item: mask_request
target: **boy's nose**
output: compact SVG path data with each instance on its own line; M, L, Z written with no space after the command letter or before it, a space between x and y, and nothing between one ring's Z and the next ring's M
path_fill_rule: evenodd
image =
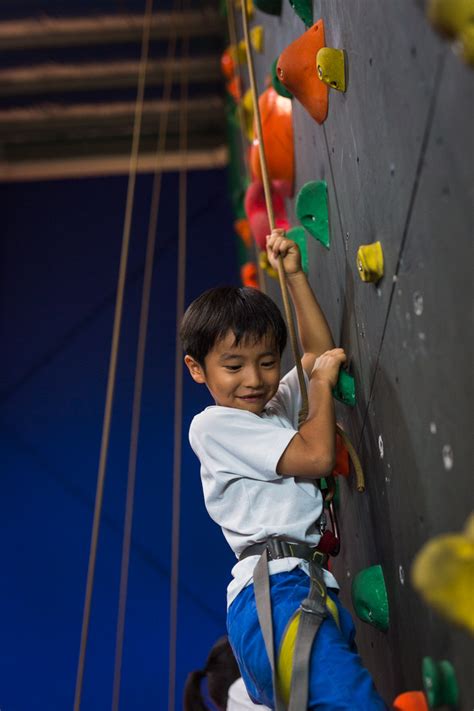
M250 368L247 373L245 384L247 387L256 388L260 387L262 384L262 380L259 368Z

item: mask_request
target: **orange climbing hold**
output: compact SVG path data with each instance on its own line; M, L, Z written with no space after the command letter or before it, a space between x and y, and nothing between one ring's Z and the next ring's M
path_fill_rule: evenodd
M221 69L222 73L227 80L231 80L234 76L235 70L235 63L231 52L229 47L223 53L221 57Z
M271 85L260 96L258 101L261 116L263 137L268 173L271 180L285 180L289 186L292 195L294 180L294 153L292 115L292 104L291 100L278 94ZM255 138L250 151L250 165L253 177L258 180L262 181L258 144L258 139ZM256 129L253 134L257 135Z
M252 237L249 223L247 219L243 218L237 219L234 223L234 228L236 233L240 237L247 248L252 248Z
M255 263L251 262L248 262L241 266L241 281L244 286L259 289L257 267Z
M429 711L429 708L425 694L420 691L411 691L400 694L394 701L392 706L395 711Z
M323 19L319 21L293 42L281 53L277 63L277 75L281 82L305 108L312 117L321 125L325 120L328 112L328 86L319 79L317 72L316 60L319 50L325 47L325 36Z
M242 95L242 84L240 78L235 75L231 80L227 82L226 87L228 92L232 97L236 103L240 102Z

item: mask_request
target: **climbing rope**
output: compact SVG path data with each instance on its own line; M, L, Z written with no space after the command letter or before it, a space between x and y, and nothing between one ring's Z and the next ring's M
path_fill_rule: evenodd
M155 156L157 167L154 174L148 226L145 266L140 315L132 413L125 518L124 523L119 601L116 636L113 690L112 711L118 711L120 696L121 676L129 568L135 490L137 457L144 370L152 279L162 179L162 170L158 169L159 160L165 149L169 115L169 110L165 109L160 118L157 145ZM167 57L168 65L164 81L162 100L165 108L170 100L173 81L173 62L176 52L176 30L174 30L169 40Z
M257 132L258 145L265 199L269 223L271 232L275 227L275 222L271 192L271 187L269 179L264 146L262 125L257 93L254 66L251 48L248 23L248 13L246 0L242 0L242 15L244 35L250 83L255 114L255 121ZM297 371L298 380L302 399L302 407L300 415L301 423L306 419L308 411L308 399L299 350L295 325L290 303L281 254L278 259L278 276L290 338L291 345Z
M249 72L249 76L255 114L260 162L268 218L271 230L275 227L271 188L265 154L261 117L259 108L254 66L249 33L247 8L246 1L242 0L242 21ZM292 350L296 368L301 395L302 405L299 417L300 426L308 416L308 397L299 350L293 314L290 303L284 270L283 261L280 254L278 261L278 275L286 318L288 325ZM356 474L358 491L364 491L365 487L363 471L359 458L347 435L340 426L336 424L336 429L343 439L353 463Z
M226 0L227 17L229 38L231 46L235 48L235 65L238 79L239 87L243 86L237 49L238 45L234 8L234 4L232 0ZM247 179L250 183L251 175L247 152L247 140L245 135L243 109L241 104L238 100L237 105L237 109L245 170ZM264 293L266 293L265 273L260 262L257 245L254 243L255 262L257 267L258 279L260 290Z
M170 600L169 671L168 696L168 711L175 711L176 663L179 565L180 531L181 466L182 452L182 411L183 389L183 361L179 333L180 324L184 314L186 265L187 201L187 172L186 159L188 147L188 77L186 71L181 79L180 152L184 157L185 163L179 175L179 224L178 247L178 265L176 299L175 381L174 427L173 480L171 555ZM186 35L183 41L183 56L187 58L189 50L189 40Z
M143 107L144 93L148 56L153 0L147 0L143 23L142 46L139 68L137 93L135 111L126 203L116 300L104 415L100 451L95 502L84 605L79 656L74 701L74 711L80 711L88 635L98 542L109 441L112 409L114 395L118 352L123 306L123 302L131 229L131 221L133 208Z

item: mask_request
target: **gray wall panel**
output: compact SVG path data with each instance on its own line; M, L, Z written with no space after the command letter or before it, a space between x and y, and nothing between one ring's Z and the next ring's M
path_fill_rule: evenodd
M343 599L350 607L350 587L353 576L365 566L382 563L387 583L392 621L387 635L357 621L359 650L388 704L403 690L421 688L421 662L424 655L450 659L455 666L462 691L462 710L474 707L474 686L469 665L474 649L466 634L447 624L425 605L411 587L409 575L412 558L427 539L439 533L461 529L472 505L472 438L467 428L473 395L472 364L472 276L473 194L472 155L473 74L432 30L416 2L322 0L314 5L314 18L324 17L327 44L347 50L349 83L346 95L331 91L328 120L319 127L295 100L293 112L296 162L296 193L307 180L327 180L332 243L330 252L308 237L310 280L328 318L337 342L346 347L358 385L358 406L353 410L337 405L338 417L359 445L367 481L366 494L357 494L353 481L342 481L340 515L344 547L334 565ZM265 25L265 54L257 58L259 88L264 89L265 77L275 56L305 28L286 2L280 19L257 13L254 22ZM386 274L377 287L360 282L354 263L358 246L379 239L383 244ZM454 466L447 471L442 454L444 444L453 448ZM270 294L279 300L277 284L269 285Z

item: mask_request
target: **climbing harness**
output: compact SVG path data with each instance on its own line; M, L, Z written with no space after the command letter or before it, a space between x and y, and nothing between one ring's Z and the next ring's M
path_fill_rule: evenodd
M328 556L316 547L275 539L271 539L264 543L251 545L241 554L240 560L260 553L260 557L253 573L253 580L258 618L272 672L275 711L284 711L288 704L288 711L300 711L307 708L309 681L309 663L313 642L322 623L328 614L332 614L337 625L339 621L336 605L328 597L323 575L323 567L327 562ZM302 601L299 610L290 620L284 633L278 665L278 673L283 666L285 672L276 674L275 655L268 561L281 559L286 557L294 557L308 561L309 566L310 588L308 596ZM286 683L282 684L282 676L286 679Z

